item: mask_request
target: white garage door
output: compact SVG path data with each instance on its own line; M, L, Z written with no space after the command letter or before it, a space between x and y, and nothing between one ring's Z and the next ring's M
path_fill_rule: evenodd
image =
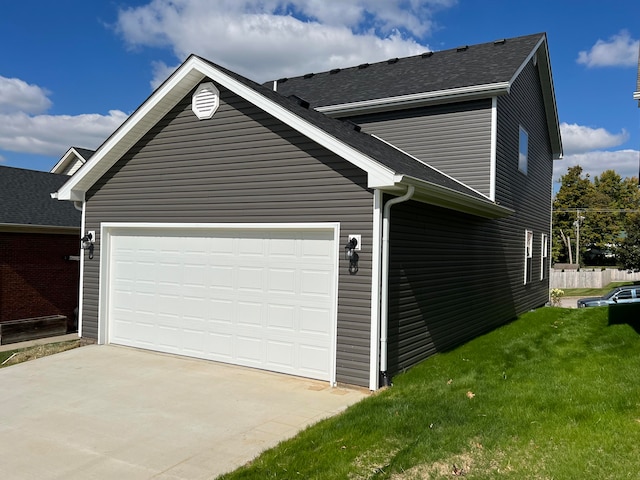
M234 229L154 229L114 228L108 234L108 308L108 341L112 343L213 360L331 381L334 362L336 294L336 248L333 230Z

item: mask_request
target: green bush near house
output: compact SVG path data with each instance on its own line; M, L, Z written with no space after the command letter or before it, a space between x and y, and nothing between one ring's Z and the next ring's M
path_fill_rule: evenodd
M640 374L640 337L631 324L610 322L608 308L577 309L543 308L524 315L514 322L449 352L436 355L394 379L394 386L356 404L341 415L321 422L264 454L248 465L221 478L228 479L446 479L459 476L476 479L566 479L585 478L614 479L637 478L640 470Z

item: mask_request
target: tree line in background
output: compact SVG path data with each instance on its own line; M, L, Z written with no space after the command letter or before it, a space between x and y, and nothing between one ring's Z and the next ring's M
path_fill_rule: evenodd
M583 175L582 166L569 167L567 173L560 178L561 186L554 200L552 258L555 263L578 263L582 266L607 265L633 269L640 269L640 191L637 177L622 178L614 170L607 170L592 180L588 174Z

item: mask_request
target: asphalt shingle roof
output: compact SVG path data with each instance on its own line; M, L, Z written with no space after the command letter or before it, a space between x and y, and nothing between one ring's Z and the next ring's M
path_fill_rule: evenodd
M11 224L68 227L81 227L81 212L76 209L72 202L60 201L51 198L50 194L56 191L70 178L66 175L2 166L0 170L0 224Z
M78 147L73 147L83 158L85 160L89 160L91 157L95 152L94 150Z
M277 87L278 92L285 96L294 94L309 102L312 108L421 93L497 83L510 81L524 61L544 35L540 33L531 35L428 53L420 55L342 69L279 80ZM268 87L273 87L273 81L263 84Z

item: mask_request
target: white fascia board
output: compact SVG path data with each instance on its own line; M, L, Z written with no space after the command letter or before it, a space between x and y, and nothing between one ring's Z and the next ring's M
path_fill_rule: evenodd
M431 103L444 102L454 100L459 101L482 97L501 95L508 93L510 85L509 81L489 84L478 85L428 92L424 92L413 94L375 99L349 103L325 106L316 108L317 111L324 113L330 116L339 115L361 113L390 109L414 107Z
M71 147L63 156L54 166L48 173L57 173L65 168L70 162L80 160L83 164L87 161L77 151L74 147Z
M549 135L553 152L553 160L561 159L563 154L559 120L552 76L547 40L544 34L539 41L515 73L509 83L512 85L531 59L538 54L538 70L542 87L543 98Z
M438 185L408 176L398 176L396 180L398 184L409 185L413 185L415 189L414 199L421 202L430 204L487 218L503 218L514 214L513 210L502 206L488 199L482 199Z
M306 136L367 172L372 185L390 185L394 172L356 149L337 139L326 132L265 97L258 92L196 57L190 57L133 115L98 149L89 163L58 190L58 199L83 201L85 192L130 148L183 97L204 78L208 77Z
M53 167L49 172L50 173L58 173L58 171L62 170L63 167L67 162L71 155L75 155L75 150L71 147L63 156Z
M497 174L497 120L498 122L497 113L497 105L498 101L497 97L492 97L491 124L490 169L490 177L489 200L495 201L496 192Z
M87 163L58 190L58 200L65 200L84 201L84 193L127 151L158 121L190 91L204 76L197 67L201 61L192 56L132 114L98 149Z

